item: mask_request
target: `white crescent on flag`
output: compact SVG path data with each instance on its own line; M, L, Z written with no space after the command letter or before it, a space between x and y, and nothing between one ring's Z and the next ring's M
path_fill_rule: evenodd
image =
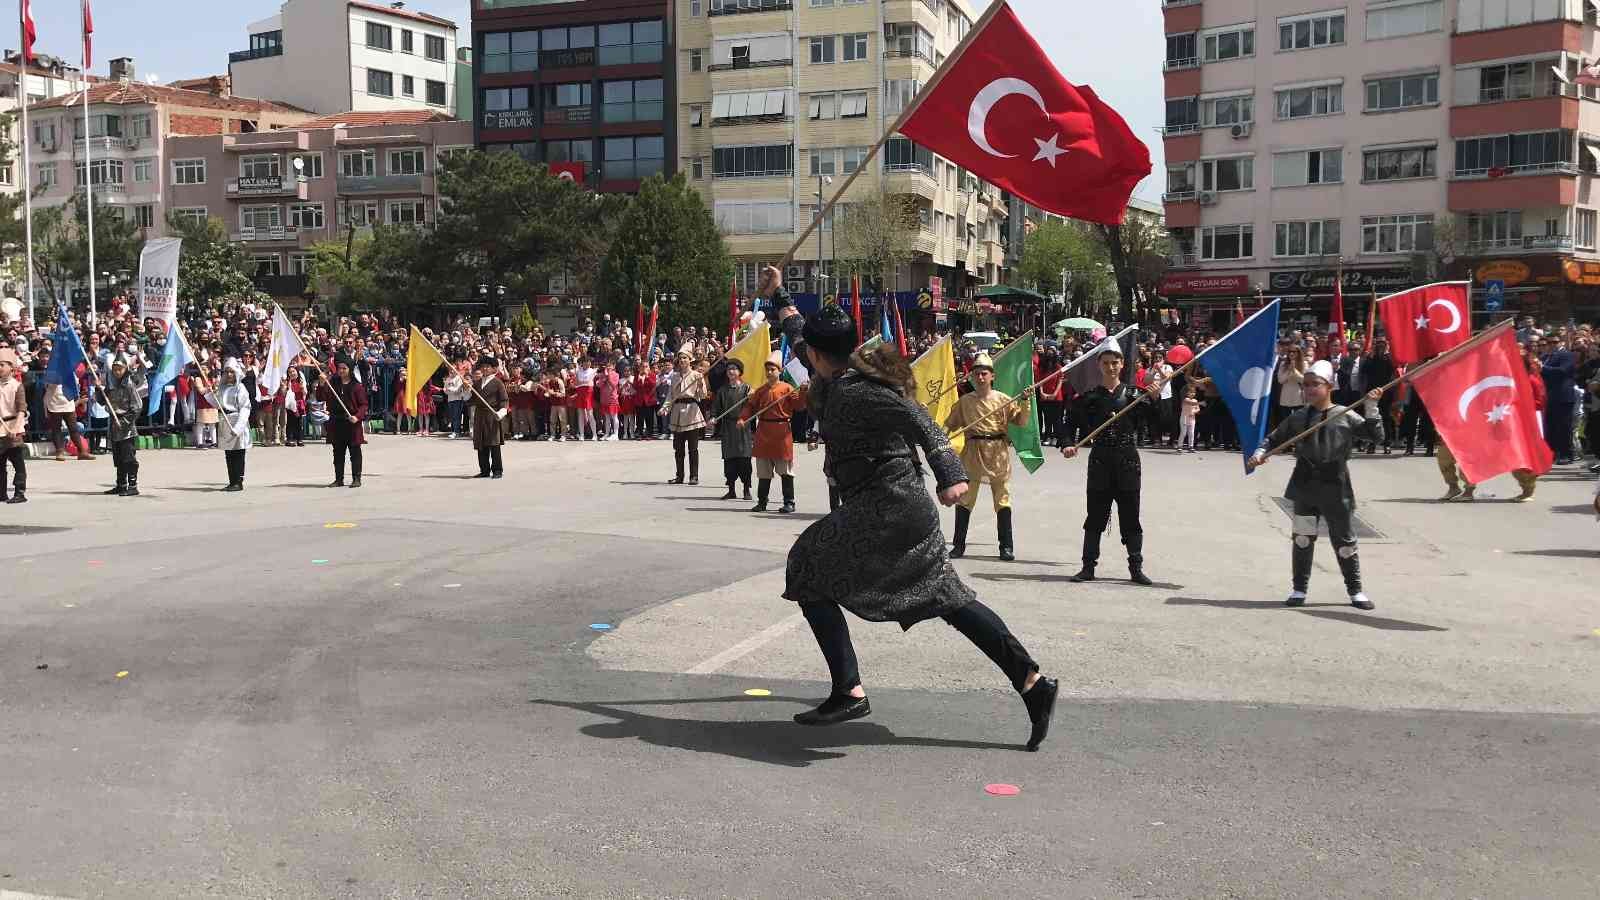
M1459 330L1462 324L1462 317L1461 312L1454 303L1446 299L1436 299L1429 302L1426 308L1431 311L1436 306L1442 306L1449 311L1451 318L1451 325L1447 328L1434 327L1437 332L1448 334Z
M1486 391L1498 388L1515 389L1516 382L1511 377L1501 375L1487 377L1468 387L1460 396L1458 403L1458 412L1463 422L1467 420L1469 406L1478 396ZM1509 411L1508 407L1504 410L1497 406L1495 412L1490 412L1490 419L1491 423L1499 421Z

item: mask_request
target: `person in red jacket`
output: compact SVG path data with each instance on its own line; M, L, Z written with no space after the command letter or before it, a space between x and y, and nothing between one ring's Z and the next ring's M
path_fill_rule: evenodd
M349 487L360 488L363 463L364 425L368 411L367 392L364 385L354 379L350 358L342 354L337 360L335 374L331 382L324 380L318 387L318 397L326 403L329 417L326 426L327 441L333 448L335 479L328 487L344 487L345 455L350 459L352 476Z
M276 407L282 411L284 427L284 446L304 447L302 424L307 407L306 402L306 388L299 368L291 365L284 380L281 384L274 400Z

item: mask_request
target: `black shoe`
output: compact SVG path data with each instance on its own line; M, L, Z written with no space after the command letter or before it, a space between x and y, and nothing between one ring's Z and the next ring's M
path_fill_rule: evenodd
M1086 563L1079 572L1070 577L1070 581L1079 583L1096 581L1095 566Z
M1149 586L1153 585L1153 581L1142 572L1142 564L1130 563L1130 581L1141 586Z
M755 506L750 509L750 512L755 513L764 513L768 512L768 505L764 502L758 502Z
M691 485L699 485L699 480L697 476L694 476L690 478L688 483Z
M13 494L6 502L9 504L18 504L27 502L27 499L23 491L17 489Z
M665 482L670 485L680 485L685 483L683 478L680 475Z
M963 544L953 544L948 554L950 559L959 559L964 557L965 547Z
M487 471L481 471L472 477L476 478L490 478L491 473Z
M779 511L780 513L787 514L793 513L797 510L795 504L791 502L784 502Z
M751 490L747 487L742 490L742 499L747 501L752 499Z
M362 487L362 483L360 478L355 478L350 481L349 487L353 489Z
M113 496L121 496L128 490L124 484L119 484L114 487L103 492L104 495Z
M718 499L723 500L732 500L737 499L737 492L731 485L725 494Z
M1015 556L1011 547L1007 546L1001 546L999 549L999 559L1003 561L1015 561Z
M496 472L491 475L491 479L500 479L503 477L503 473Z
M232 483L223 489L226 492L240 492L244 490L242 484L236 483Z
M869 700L863 696L859 698L846 695L831 696L816 708L795 715L794 720L797 724L814 726L831 725L867 716L871 712Z
M345 482L341 477L332 482L327 486L330 488L341 487L345 487Z
M1027 708L1032 726L1026 750L1035 753L1048 732L1059 687L1057 679L1041 677L1035 683L1022 697Z
M125 497L135 497L141 495L136 485L129 485L121 495Z

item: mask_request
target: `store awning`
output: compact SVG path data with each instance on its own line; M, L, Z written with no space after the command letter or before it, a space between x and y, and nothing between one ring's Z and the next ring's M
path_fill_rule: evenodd
M1046 303L1053 302L1052 298L1033 291L1006 285L991 285L980 289L976 293L976 298L998 303Z

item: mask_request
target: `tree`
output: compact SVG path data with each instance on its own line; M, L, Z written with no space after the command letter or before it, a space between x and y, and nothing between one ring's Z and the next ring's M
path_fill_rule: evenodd
M1115 283L1111 276L1105 244L1080 223L1048 220L1024 235L1022 260L1016 270L1022 285L1046 294L1056 294L1062 283L1062 272L1068 273L1070 278L1066 299L1073 309L1088 312L1104 303L1115 294Z
M1417 283L1426 283L1445 280L1457 258L1465 256L1469 237L1464 221L1448 213L1435 215L1432 230L1432 242L1428 249L1414 253L1411 260L1412 276Z
M884 290L892 289L899 266L911 263L915 254L915 242L921 228L915 199L906 195L879 193L865 200L835 207L833 235L835 254L840 274L844 276L856 274L880 279Z
M467 278L450 248L436 238L438 233L417 227L376 225L366 234L351 228L343 239L320 242L312 247L311 278L330 294L339 312L386 307L402 313L414 312L448 296L465 296Z
M1120 302L1118 318L1125 323L1135 322L1134 299L1137 290L1142 289L1146 297L1153 297L1166 266L1171 240L1160 225L1153 220L1140 216L1132 216L1120 225L1095 225L1105 246L1116 282Z
M36 208L33 213L34 251L33 263L36 277L53 304L68 300L67 286L73 282L83 282L90 276L86 194L79 193L62 206ZM94 250L96 267L103 271L130 270L136 267L141 242L138 228L124 217L125 210L109 206L97 198L94 202Z
M219 217L210 217L202 222L169 214L167 220L168 233L183 240L179 261L178 300L183 303L202 303L218 300L254 299L260 296L253 283L253 266L242 245L229 240L226 225Z
M721 232L702 198L680 173L667 180L659 175L647 178L617 224L614 238L601 267L596 299L603 310L630 321L638 301L664 293L677 294L678 303L663 305L661 321L665 328L682 325L725 327L729 287L733 276L733 266Z

